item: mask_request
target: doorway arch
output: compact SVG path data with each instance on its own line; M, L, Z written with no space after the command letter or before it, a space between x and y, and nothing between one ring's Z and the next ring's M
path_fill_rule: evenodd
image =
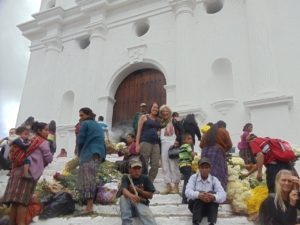
M118 87L114 97L115 101L116 101L113 108L113 115L112 126L116 127L121 125L130 126L132 125L132 120L135 112L139 110L140 103L145 102L149 106L155 101L160 105L166 103L166 91L164 87L166 83L165 77L163 73L156 69L145 68L143 69L137 70L127 75L125 79L121 83Z

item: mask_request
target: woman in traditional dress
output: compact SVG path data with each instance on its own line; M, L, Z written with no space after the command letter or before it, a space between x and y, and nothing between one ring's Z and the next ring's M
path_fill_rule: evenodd
M211 163L211 174L217 177L223 186L224 190L227 190L227 186L228 170L226 160L226 155L232 147L232 143L228 132L226 129L226 123L223 121L219 121L212 126L202 138L200 144L201 149L202 147L201 158L205 157L209 159Z
M78 137L78 148L79 162L80 164L79 169L78 182L77 187L83 198L87 201L87 205L85 209L81 214L88 214L93 212L93 201L95 197L96 193L96 189L98 184L97 173L98 168L102 160L104 160L106 156L105 154L104 141L104 134L103 130L99 124L95 120L95 115L90 108L82 108L79 110L80 124L80 129Z
M23 176L23 166L16 167L12 169L10 177L3 197L1 202L11 206L10 217L10 225L26 225L25 221L26 215L30 201L34 192L37 182L43 172L45 167L53 160L53 156L51 153L49 143L47 139L49 132L47 123L35 122L32 125L32 130L35 134L28 149L26 150L26 154L30 154L30 174L32 177L32 179L24 179Z

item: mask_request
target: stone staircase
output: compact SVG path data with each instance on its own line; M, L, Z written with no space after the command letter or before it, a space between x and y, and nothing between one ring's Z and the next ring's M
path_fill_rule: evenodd
M179 194L165 195L155 194L150 204L150 206L158 225L191 225L191 214L187 208L187 205L181 204L181 198ZM121 225L120 211L118 203L113 205L97 205L94 207L95 215L87 217L72 217L72 216L56 218L45 220L40 220L36 217L32 224L41 225L57 225L55 224L65 225ZM249 222L246 217L232 214L230 205L226 204L221 204L219 210L218 220L217 224L226 225L235 225L254 224ZM57 171L61 171L65 163L71 158L58 158L46 169L41 179L51 180L53 175ZM8 177L6 175L7 171L0 171L0 195L2 195L5 189ZM154 183L155 187L160 191L164 190L164 186L161 169ZM108 156L108 160L113 161L120 160L115 156ZM134 225L142 225L138 219L134 219ZM205 217L201 224L208 224ZM81 207L77 206L78 211L83 208Z

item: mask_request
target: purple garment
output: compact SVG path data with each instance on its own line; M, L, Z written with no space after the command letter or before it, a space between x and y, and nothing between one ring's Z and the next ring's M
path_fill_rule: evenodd
M238 144L238 149L241 150L246 149L248 148L247 137L248 137L250 133L246 131L245 130L241 136L241 140Z
M44 170L44 169L48 164L52 162L53 158L53 156L50 150L50 146L48 141L46 140L31 154L30 155L30 159L31 163L30 166L30 173L34 180L38 180L42 174Z
M216 145L217 146L206 147L202 150L201 157L201 158L205 157L209 159L211 163L211 175L212 175L218 178L218 179L221 183L222 186L225 191L227 190L228 170L227 166L226 157L224 152L222 148L221 148Z

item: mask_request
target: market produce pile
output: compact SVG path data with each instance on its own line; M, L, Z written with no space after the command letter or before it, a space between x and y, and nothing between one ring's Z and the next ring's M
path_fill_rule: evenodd
M44 180L38 183L36 190L36 193L39 197L41 199L48 197L49 195L53 195L59 192L66 192L72 194L73 200L77 203L83 203L83 200L76 189L79 161L78 157L77 157L67 162L62 172L61 173L57 172L53 175L54 181L48 181ZM97 196L97 202L103 204L115 203L116 197L111 195L113 192L115 196L115 194L121 179L122 175L120 172L115 169L115 163L107 161L101 163L98 169L97 176L97 182L99 185ZM101 195L101 194L108 196L106 192L110 193L112 199L106 199L103 203ZM98 202L99 198L101 202Z
M255 173L246 178L243 178L248 171L244 168L245 164L243 159L239 157L229 157L228 162L228 174L227 199L231 201L232 209L234 213L246 215L252 215L258 213L260 205L267 196L268 194L268 190L265 181L265 175L262 182L257 181Z

